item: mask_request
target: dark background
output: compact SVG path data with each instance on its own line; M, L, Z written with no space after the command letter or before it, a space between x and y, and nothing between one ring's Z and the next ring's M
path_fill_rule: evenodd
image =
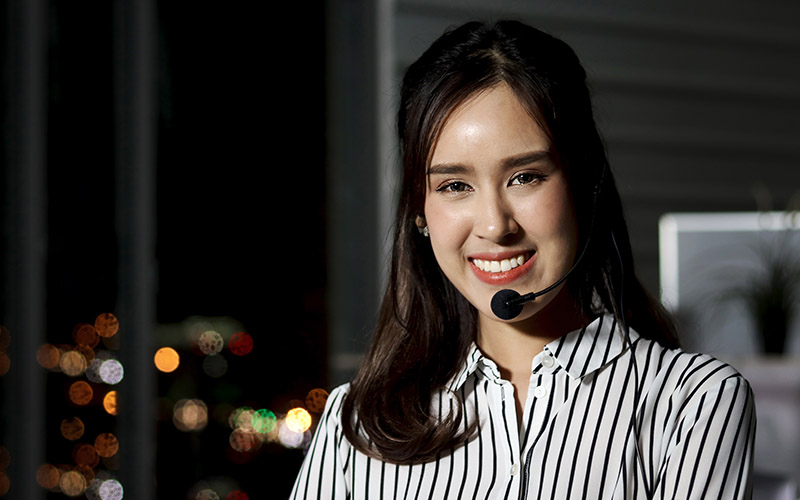
M324 10L319 6L246 3L230 4L157 2L157 131L156 192L157 323L170 326L193 316L234 318L254 337L254 352L242 358L227 355L229 369L220 380L206 376L190 345L174 345L184 361L176 373L156 375L159 409L170 395L185 393L188 379L194 395L208 403L210 416L217 405L248 406L286 412L312 388L326 387L325 336L325 103ZM47 2L46 301L46 342L68 344L75 324L92 321L100 312L115 312L118 301L118 235L115 210L114 28L112 2ZM189 434L177 430L162 408L152 446L156 456L158 498L192 498L200 481L237 486L252 498L286 498L303 454L270 442L249 456L233 456L228 445L229 428L212 418L205 430ZM69 381L60 373L46 374L45 456L48 463L70 463L73 444L60 437L59 422L68 415L79 415L89 428L114 431L115 420L97 408L74 408L64 396ZM3 50L4 109L14 97L10 82L8 51ZM20 417L4 404L2 443ZM12 123L4 110L3 155L8 152ZM14 17L13 8L4 4L2 25L8 28ZM3 287L1 325L6 321L9 290ZM16 238L7 224L3 229L4 244ZM120 316L121 336L125 333L126 318ZM3 220L7 220L9 205L3 202Z

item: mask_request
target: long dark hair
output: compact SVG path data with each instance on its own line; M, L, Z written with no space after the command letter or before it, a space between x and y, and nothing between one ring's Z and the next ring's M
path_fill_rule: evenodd
M435 259L429 241L418 233L415 221L423 212L426 189L426 170L439 133L450 112L475 93L501 83L507 83L548 136L568 179L578 220L580 249L589 238L585 257L567 282L571 293L587 316L606 311L615 315L619 322L669 347L678 346L674 327L663 307L648 294L634 274L632 254L621 202L594 119L585 71L569 45L537 29L515 21L502 21L492 24L472 22L446 32L405 72L397 125L402 154L403 178L395 225L391 271L372 344L341 408L345 437L361 452L393 463L418 463L430 460L468 438L475 428L464 429L461 404L444 417L433 414L430 402L454 376L463 363L477 332L477 312L444 276Z

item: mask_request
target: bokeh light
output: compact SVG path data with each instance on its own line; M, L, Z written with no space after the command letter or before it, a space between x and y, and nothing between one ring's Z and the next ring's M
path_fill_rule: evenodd
M83 465L94 468L99 464L100 458L96 450L92 445L85 443L80 443L75 446L72 457L74 462L78 465Z
M9 465L10 461L10 454L8 450L5 446L0 445L0 471L6 470Z
M254 431L253 417L256 411L249 407L241 407L234 410L229 419L229 426L233 429L241 429L247 431Z
M240 490L235 490L230 492L226 495L225 500L249 500L249 498L247 494Z
M121 363L115 359L108 359L103 361L99 367L99 378L105 383L112 385L119 383L124 378L124 369Z
M156 353L154 357L154 362L157 369L162 372L169 373L177 369L180 363L180 358L177 352L172 347L161 347Z
M86 377L92 382L98 384L103 382L100 376L100 368L105 360L97 358L94 358L89 364L85 372Z
M248 430L240 428L232 431L232 432L229 438L229 443L231 447L238 452L243 453L249 452L254 450L260 446L262 441L257 433L253 429Z
M78 439L83 435L85 428L84 424L80 418L75 417L63 419L60 426L60 430L63 437L69 440L74 441Z
M86 491L86 495L89 500L121 500L124 495L124 491L120 482L114 479L94 479L90 484Z
M61 474L58 485L64 495L75 497L81 495L85 492L87 484L83 475L76 471L70 470Z
M77 324L73 331L73 339L75 344L87 346L93 348L99 344L100 338L94 326L86 323Z
M220 500L219 496L214 490L208 489L203 489L198 492L194 500Z
M275 428L277 419L272 411L265 409L261 409L252 414L252 427L258 432L262 434L267 434Z
M111 313L102 313L96 317L94 326L98 334L102 337L112 337L118 332L119 326L118 318Z
M38 468L36 475L37 483L45 489L52 490L58 487L61 474L60 470L52 464L44 464Z
M62 372L69 376L74 377L83 374L87 367L87 362L85 357L77 351L72 350L64 353L62 355L59 362L59 366Z
M59 349L55 346L51 344L44 344L38 348L36 357L39 364L46 369L53 370L58 367L61 354Z
M103 406L106 412L112 415L117 415L117 391L113 390L107 393L104 397L103 402Z
M114 456L117 453L119 445L117 438L111 433L103 433L98 436L95 441L94 446L98 454L102 457L106 458Z
M202 401L198 399L182 399L176 403L173 409L173 422L177 429L186 432L201 430L207 425L208 419L208 410L206 404Z
M224 345L224 340L221 335L221 334L213 330L202 332L198 340L198 347L205 355L220 353Z
M213 354L205 357L202 364L203 371L208 375L215 378L218 378L222 376L227 372L228 364L226 359L220 354Z
M10 364L11 364L9 356L4 352L0 352L0 376L7 374L10 369Z
M70 401L78 405L84 406L90 403L93 397L93 391L90 385L84 381L76 381L70 385L69 392L68 390Z
M302 433L309 429L312 422L311 415L303 408L294 408L288 412L285 418L286 425L294 432L298 433Z
M328 396L328 392L320 388L310 390L306 398L306 406L309 411L316 413L322 413L326 404Z
M299 432L292 429L288 424L287 420L284 420L280 426L278 439L283 446L289 448L298 448L302 446L305 438L305 432Z
M83 355L87 363L91 363L95 358L95 353L92 347L84 345L78 345L73 349L77 352Z
M237 332L232 335L228 344L232 353L238 356L244 356L250 353L253 348L253 339L247 332Z
M85 465L77 465L74 469L78 472L83 476L85 480L87 485L87 489L93 480L95 476L93 467ZM99 462L99 456L98 458L98 464Z

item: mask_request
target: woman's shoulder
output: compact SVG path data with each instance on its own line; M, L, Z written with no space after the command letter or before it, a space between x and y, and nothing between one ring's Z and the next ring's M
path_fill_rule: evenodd
M689 352L679 348L666 348L652 340L640 338L636 350L636 363L640 365L638 369L642 371L651 382L650 392L657 390L664 396L668 394L676 401L698 401L712 397L729 397L734 393L747 400L752 400L752 391L748 382L735 367L712 355L703 353Z
M334 388L329 394L323 411L320 417L320 426L323 423L340 425L341 419L341 411L343 403L349 391L350 387L350 383L346 383Z

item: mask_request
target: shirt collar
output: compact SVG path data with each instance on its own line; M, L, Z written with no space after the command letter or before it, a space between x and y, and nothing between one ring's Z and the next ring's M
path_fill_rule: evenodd
M635 331L631 330L627 339L624 330L619 327L614 316L609 314L599 316L584 328L572 332L548 344L545 349L550 351L558 364L573 378L581 378L601 368L614 360L640 337Z
M587 326L569 333L545 346L544 351L551 353L557 364L548 371L563 369L573 378L581 378L601 368L614 360L640 337L635 331L629 329L629 338L626 338L624 331L619 328L613 315L607 314L600 316ZM495 380L500 378L499 370L494 362L483 355L474 341L470 347L463 367L451 380L447 387L452 391L457 391L478 368L489 378ZM535 373L548 370L540 363L533 362L533 372Z

